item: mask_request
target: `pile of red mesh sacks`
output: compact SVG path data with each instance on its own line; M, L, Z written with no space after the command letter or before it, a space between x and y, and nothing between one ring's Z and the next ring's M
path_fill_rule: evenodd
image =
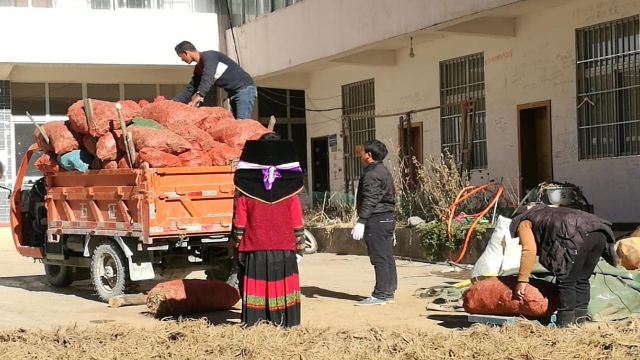
M145 161L151 168L174 167L226 166L239 157L246 141L256 139L270 131L256 120L235 120L228 110L218 107L206 107L196 108L159 97L151 103L143 100L138 103L128 100L120 101L123 119L127 125L126 129L133 141L136 161L132 166L137 168ZM90 124L87 120L82 99L68 108L69 121L54 121L46 123L42 126L49 139L49 145L37 129L34 133L35 140L44 153L33 165L44 173L64 170L58 162L58 156L72 152L86 152L95 158L90 169L111 169L132 167L128 160L125 143L114 102L91 100L91 105L93 112Z

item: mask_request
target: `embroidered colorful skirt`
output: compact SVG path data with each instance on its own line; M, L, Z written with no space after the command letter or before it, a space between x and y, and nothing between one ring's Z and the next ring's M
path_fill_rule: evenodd
M241 280L240 287L243 302L242 309L242 322L250 327L260 321L268 321L279 326L292 327L300 324L301 318L300 290L298 268L295 251L271 250L273 251L261 251L247 252L244 265L240 267L239 276Z

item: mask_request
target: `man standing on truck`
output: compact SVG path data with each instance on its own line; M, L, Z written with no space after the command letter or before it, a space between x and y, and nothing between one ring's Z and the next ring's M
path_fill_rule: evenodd
M358 241L364 238L375 274L375 286L371 296L356 303L357 306L384 305L388 303L394 303L394 294L397 288L397 271L393 252L395 224L394 214L395 200L395 186L393 177L383 162L388 153L386 146L380 140L371 140L364 143L360 156L361 161L364 165L359 181L356 202L358 220L351 233L354 240Z
M185 103L191 106L198 106L214 84L224 90L228 93L232 113L236 119L250 119L254 103L257 96L257 89L251 76L235 62L220 52L212 50L201 52L189 41L182 41L175 47L175 51L182 61L188 64L196 62L192 79L184 90L173 98L173 101Z

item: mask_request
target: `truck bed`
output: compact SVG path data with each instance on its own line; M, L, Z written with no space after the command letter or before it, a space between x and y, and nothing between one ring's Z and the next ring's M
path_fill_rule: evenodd
M93 170L85 172L62 172L45 175L47 192L45 196L49 234L89 234L93 235L139 237L144 244L152 244L155 238L198 236L229 233L231 229L234 196L233 169L229 166L213 166L215 167Z

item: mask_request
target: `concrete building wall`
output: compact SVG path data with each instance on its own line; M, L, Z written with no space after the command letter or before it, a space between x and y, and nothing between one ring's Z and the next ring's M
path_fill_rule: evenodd
M319 109L341 107L341 85L371 78L375 79L376 113L381 114L405 111L439 104L439 61L482 52L485 60L488 154L488 169L474 173L473 178L477 182L503 178L506 184L518 184L518 158L517 105L539 101L551 100L552 141L554 177L556 181L567 181L582 186L585 195L595 206L595 213L616 222L640 222L640 214L637 210L640 196L636 186L640 157L579 161L577 131L575 29L639 14L640 2L633 0L583 0L517 17L515 21L515 37L504 39L473 36L452 36L414 46L415 58L408 58L409 47L395 51L396 65L391 67L344 65L310 73L309 80L307 107ZM341 133L340 110L329 112L307 112L308 138ZM416 114L412 121L422 121L424 125L424 155L434 155L440 152L440 134L439 111ZM397 118L376 119L376 138L397 144ZM344 188L344 175L340 171L340 176L331 180L331 191L339 191ZM338 140L338 161L330 161L331 172L342 167L342 141Z

